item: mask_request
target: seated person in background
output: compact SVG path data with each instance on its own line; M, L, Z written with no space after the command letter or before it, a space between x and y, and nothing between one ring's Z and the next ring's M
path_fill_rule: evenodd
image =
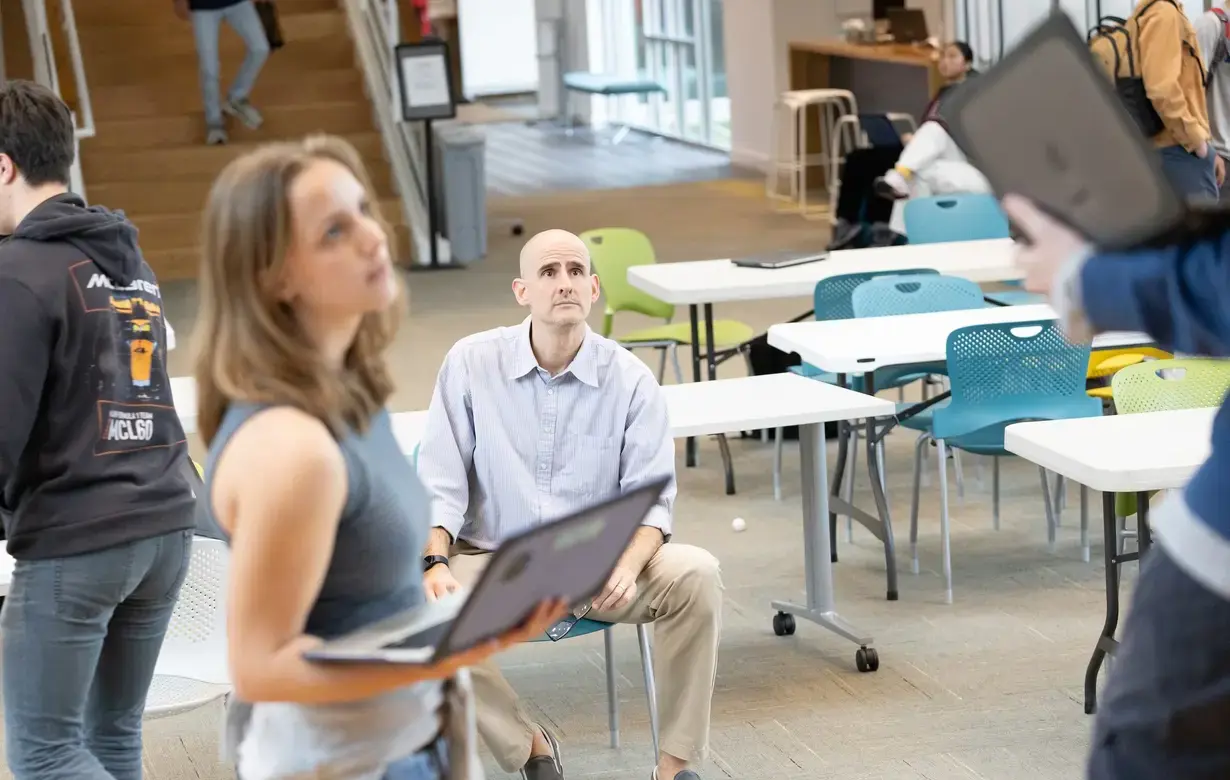
M982 174L968 162L949 134L941 113L944 98L958 85L978 72L972 68L973 52L966 43L957 41L945 47L937 65L946 82L924 112L923 122L917 131L905 138L905 146L895 166L877 185L877 191L885 197L896 199L968 192L989 192L990 188ZM893 228L898 229L901 209L894 209Z
M520 276L512 285L517 302L531 311L523 324L477 333L458 342L446 356L437 379L418 460L419 477L434 497L433 528L423 555L428 596L437 598L475 580L502 539L663 476L674 476L675 460L664 398L651 370L624 348L590 330L585 320L599 294L599 280L591 271L587 248L579 238L559 229L533 236L520 253ZM675 485L672 481L619 562L588 616L605 622L654 623L655 670L662 727L660 760L652 776L656 780L700 780L690 765L705 759L721 622L722 588L717 560L704 549L670 542ZM502 768L531 780L559 780L563 775L558 741L530 719L494 662L472 668L480 734Z

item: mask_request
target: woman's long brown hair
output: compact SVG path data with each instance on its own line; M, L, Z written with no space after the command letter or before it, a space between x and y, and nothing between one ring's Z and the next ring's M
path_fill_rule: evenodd
M364 317L341 371L331 370L301 329L291 308L275 295L292 239L292 223L288 195L295 180L313 161L332 160L348 168L365 187L374 209L378 208L369 177L356 150L345 139L317 135L298 142L268 144L229 163L211 188L204 215L199 295L202 307L195 330L199 430L207 446L216 434L228 406L235 401L293 406L323 421L339 436L347 428L361 431L390 396L394 387L383 355L395 333L399 305ZM377 210L373 213L392 242L393 235Z

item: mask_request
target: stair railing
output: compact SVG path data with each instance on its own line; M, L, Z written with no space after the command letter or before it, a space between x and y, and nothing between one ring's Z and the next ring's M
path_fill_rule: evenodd
M428 264L430 256L430 237L427 187L425 177L425 135L420 123L402 122L395 48L400 40L400 22L397 0L342 0L369 96L371 100L411 237L415 264ZM449 244L442 236L435 236L440 264L449 263Z
M81 140L95 136L96 129L89 90L73 7L72 0L60 0L63 31L67 42L73 80L76 88L77 110L72 111L74 126L74 160L70 173L70 189L85 199L85 189L80 162L79 145ZM46 0L22 0L34 70L34 81L62 95L53 42L47 17Z

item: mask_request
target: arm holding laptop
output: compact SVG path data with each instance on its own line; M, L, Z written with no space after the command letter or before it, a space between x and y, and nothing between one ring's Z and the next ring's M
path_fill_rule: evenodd
M1028 201L1011 195L1003 203L1008 215L1034 243L1022 250L1020 262L1027 268L1027 288L1050 294L1069 332L1076 338L1087 338L1103 330L1147 331L1164 349L1185 353L1230 356L1230 312L1225 303L1230 294L1230 232L1218 239L1180 246L1115 253L1096 252L1083 238L1036 208Z
M523 628L439 663L419 666L315 664L304 659L304 652L321 644L321 639L305 633L306 621L328 569L348 487L346 466L338 445L324 424L302 411L281 407L260 412L238 431L216 466L211 495L221 523L232 537L228 597L228 651L236 696L250 703L273 701L311 704L356 701L421 681L451 677L458 669L478 664L500 650L540 634L563 613L562 605L542 604Z

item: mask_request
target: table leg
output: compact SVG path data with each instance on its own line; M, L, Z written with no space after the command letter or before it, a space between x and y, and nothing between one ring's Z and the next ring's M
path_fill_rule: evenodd
M777 611L773 621L775 633L780 636L794 634L795 616L808 620L860 646L856 654L856 665L860 671L875 671L879 664L878 655L872 645L872 638L847 622L836 610L832 578L832 569L829 533L825 526L829 508L829 496L827 483L826 446L822 423L800 426L800 452L801 456L806 606L784 601L773 601L770 606Z
M1106 592L1106 611L1103 628L1096 643L1086 671L1084 683L1084 712L1092 715L1096 710L1096 688L1098 674L1106 656L1112 654L1118 646L1115 637L1119 615L1119 590L1120 580L1119 565L1127 560L1136 559L1136 554L1119 555L1116 542L1117 522L1115 512L1115 493L1103 492L1103 526Z
M701 382L701 359L699 349L700 338L699 334L698 307L692 303L689 307L690 331L692 347L691 351L692 371L692 381ZM687 437L685 444L685 461L687 467L695 467L697 463L697 443L695 437Z
M704 304L704 313L706 344L707 378L709 381L716 380L716 350L714 340L714 327L713 308L711 303Z

